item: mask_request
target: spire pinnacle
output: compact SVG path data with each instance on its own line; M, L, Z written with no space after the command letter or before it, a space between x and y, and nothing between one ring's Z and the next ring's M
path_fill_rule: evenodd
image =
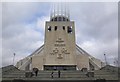
M54 21L54 18L55 20L55 21L59 20L62 21L68 20L66 21L70 20L70 13L68 7L69 6L65 3L54 3L52 6L51 12L50 15L50 20ZM55 19L56 16L58 18Z

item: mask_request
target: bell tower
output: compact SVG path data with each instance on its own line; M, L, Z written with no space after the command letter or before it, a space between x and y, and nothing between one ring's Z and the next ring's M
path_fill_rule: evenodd
M50 21L46 21L45 30L45 40L44 45L45 43L44 50L44 57L45 55L44 64L44 70L76 70L76 52L75 35L75 28L74 21L71 21L70 18L69 14L69 10L65 8L66 9L59 8L59 6L56 10L55 7L51 13L50 17Z

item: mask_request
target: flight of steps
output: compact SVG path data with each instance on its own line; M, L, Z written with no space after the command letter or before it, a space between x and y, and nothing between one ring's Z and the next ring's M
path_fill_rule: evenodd
M61 71L60 78L62 79L69 78L67 79L72 78L86 79L85 78L87 79L88 78L84 72L78 71ZM3 74L2 78L3 77L5 79L22 79L20 78L25 79L26 79L25 74L25 71L15 71L13 72L12 72L8 74ZM38 74L37 78L34 74L33 76L29 78L29 76L27 79L52 79L51 75L52 71L39 71ZM54 71L53 75L53 79L59 78L58 77L58 71Z
M11 81L15 79L20 79L30 82L28 81L32 81L39 80L37 81L44 80L49 80L47 81L52 80L52 81L55 80L69 80L74 81L72 80L77 80L81 81L86 80L90 82L98 79L114 80L118 80L118 73L114 71L107 70L101 69L103 70L96 70L92 73L94 73L94 77L88 76L87 73L89 72L78 71L74 70L70 71L61 71L60 75L60 79L58 76L58 71L40 71L38 72L38 76L35 76L35 75L31 77L25 77L26 71L19 70L15 67L14 66L10 66L5 68L2 70L3 75L2 73L2 76L3 82L9 82L11 79ZM53 78L51 77L51 73L54 72L53 74ZM116 82L118 81L113 81Z
M22 78L25 76L25 71L20 70L15 67L16 66L11 65L9 66L3 67L2 70L2 79L5 80L3 79L8 80L10 79L11 81L11 79Z
M86 74L80 71L61 71L60 76L60 78L87 78L87 76L85 75ZM47 78L45 77L50 78L51 78L51 72L53 71L39 71L38 76L39 77L45 78L43 77ZM54 78L58 78L58 71L54 71L53 76Z
M94 73L94 78L99 79L104 79L105 78L107 80L116 80L120 79L120 77L118 77L118 72L113 71L109 70L95 70Z
M95 70L94 73L94 77L97 78L105 78L107 80L116 80L120 79L119 74L118 68L119 70L120 68L111 66L109 65L108 65L104 67L99 70Z

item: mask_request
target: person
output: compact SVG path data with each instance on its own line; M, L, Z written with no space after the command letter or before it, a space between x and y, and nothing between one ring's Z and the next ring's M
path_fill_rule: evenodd
M60 78L60 75L61 73L59 69L58 74L58 78Z
M39 72L38 68L33 68L33 71L35 74L36 77L38 74L38 70Z
M53 77L54 72L52 70L51 75L52 79Z

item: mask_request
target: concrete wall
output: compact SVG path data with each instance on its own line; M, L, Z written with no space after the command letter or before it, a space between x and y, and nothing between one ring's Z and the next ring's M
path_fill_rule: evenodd
M38 56L40 55L35 55L37 56L33 56L32 59L32 68L38 68L39 70L43 70L44 59L43 55Z
M77 66L80 71L82 68L86 68L89 69L89 60L88 56L81 55L77 55Z
M76 65L76 51L75 46L76 48L75 43L75 31L74 22L69 22L69 21L67 22L46 22L45 33L45 43L44 41L45 45L44 49L45 61L45 65ZM67 30L67 26L72 26L72 33L68 33ZM48 27L51 26L51 31L48 31ZM57 26L57 30L55 32L55 26ZM63 26L65 26L65 30L63 30Z

